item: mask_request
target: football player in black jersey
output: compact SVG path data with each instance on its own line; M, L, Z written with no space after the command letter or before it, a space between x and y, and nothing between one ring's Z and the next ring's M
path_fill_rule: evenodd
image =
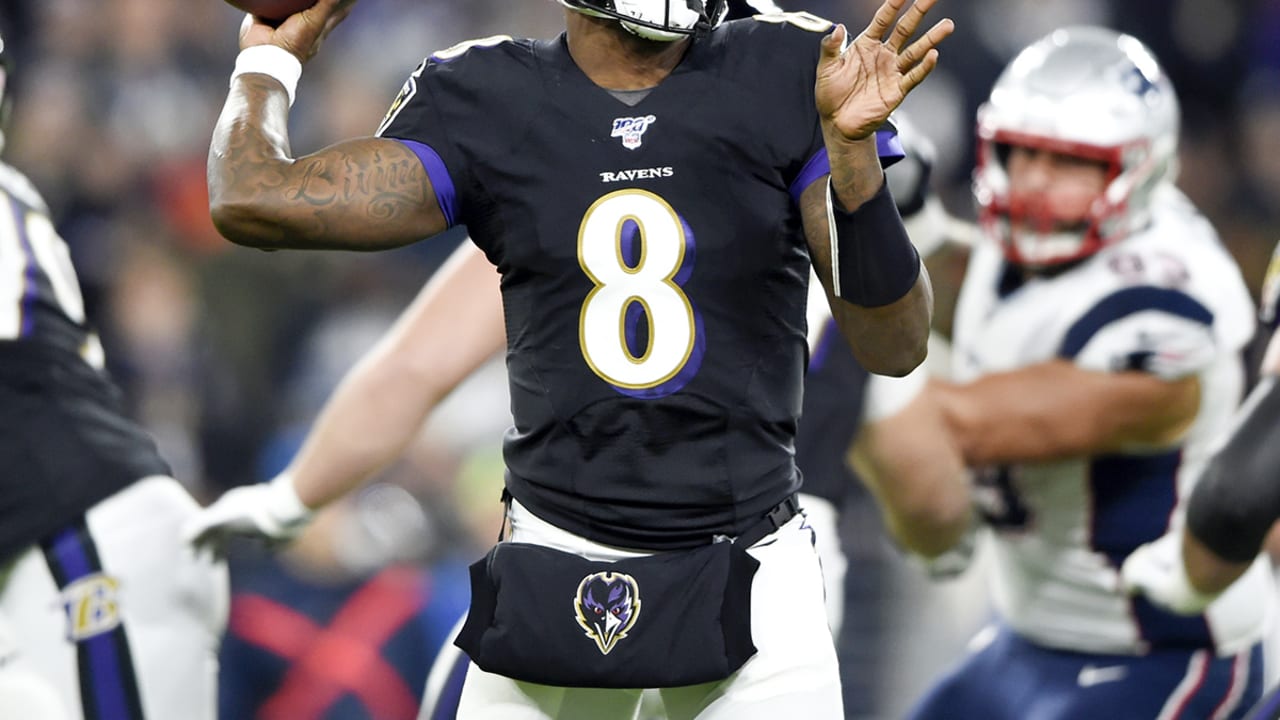
M952 30L946 19L909 43L933 0L916 1L897 22L906 0L888 0L851 44L845 29L800 12L720 25L724 0L566 0L566 33L548 42L491 37L434 54L413 73L375 138L347 141L303 158L290 159L285 119L303 59L352 6L349 1L324 0L277 27L247 21L228 102L215 130L209 161L211 211L223 235L254 247L375 249L403 245L462 223L502 276L514 426L505 440L512 546L554 547L595 562L623 562L665 551L688 553L772 525L750 554L760 566L749 589L751 658L731 675L700 683L671 682L663 700L673 717L772 717L784 711L822 718L841 716L834 654L822 607L821 578L807 528L792 499L799 483L792 452L805 355L804 310L811 256L835 316L858 360L872 372L905 375L923 359L932 303L927 279L884 187L880 156L894 154L889 133L879 133L889 114L937 63L936 47ZM629 717L639 695L607 675L596 689L575 689L527 678L587 672L645 645L635 581L606 572L598 580L618 621L593 625L582 613L606 607L579 587L579 622L600 649L577 660L549 653L519 669L469 674L460 712L469 717ZM674 658L649 655L617 672L660 673ZM518 644L544 630L540 622L503 635ZM663 598L649 595L649 618L658 623ZM735 625L724 637L734 639L748 630Z
M277 541L290 540L312 515L296 498L300 494L326 504L375 476L408 446L425 418L455 387L505 345L498 273L477 248L469 243L458 249L374 349L346 376L317 419L302 448L278 479L231 491L189 524L188 532L210 538L230 530L254 532ZM937 409L922 390L924 377L918 369L905 379L868 375L841 342L825 308L827 299L810 295L813 350L806 379L805 409L797 439L797 464L805 475L800 500L815 536L823 571L829 624L836 635L844 613L843 592L845 557L835 528L859 479L850 472L847 455L855 437L865 479L881 500L880 507L898 542L908 551L928 558L951 546L968 524L968 494L957 450L946 443ZM923 256L941 241L945 232L925 209L926 175L914 163L928 164L919 134L903 135L904 160L886 171L907 224ZM467 658L448 645L431 670L423 708L426 718L453 718ZM940 439L924 449L914 439L924 434Z
M43 199L20 171L0 162L0 717L45 720L68 718L186 718L215 720L217 648L225 622L228 584L224 565L197 556L179 534L181 524L199 510L197 504L171 474L148 435L124 414L120 394L103 369L102 349L87 323L79 285L66 245L57 233ZM8 108L8 62L0 39L0 107Z

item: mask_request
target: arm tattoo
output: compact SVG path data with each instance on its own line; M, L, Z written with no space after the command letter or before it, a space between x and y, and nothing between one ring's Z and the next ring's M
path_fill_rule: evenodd
M238 96L234 91L215 131L209 166L211 197L248 209L243 224L225 223L219 225L234 241L242 230L250 239L244 244L281 247L372 249L399 246L442 231L446 225L426 172L413 152L397 141L377 138L361 138L343 142L296 160L290 159L287 131L287 104L275 81L246 75Z

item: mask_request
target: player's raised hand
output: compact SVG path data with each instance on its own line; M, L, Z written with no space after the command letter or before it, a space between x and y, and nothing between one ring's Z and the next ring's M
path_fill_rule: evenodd
M816 81L816 107L829 135L838 135L850 140L861 140L873 134L900 104L907 94L924 80L938 63L937 46L955 30L951 19L942 19L914 42L907 44L937 0L915 0L895 25L895 20L908 0L884 0L866 29L846 47L847 31L843 24L839 25L823 40Z
M210 549L219 554L230 536L260 537L269 541L284 542L295 538L313 517L313 511L300 500L288 475L282 475L269 482L235 488L222 495L218 500L189 519L182 529L184 539L202 549Z
M247 15L240 29L240 49L260 45L273 44L283 48L305 62L315 55L323 41L334 28L346 18L357 0L318 0L314 5L285 19L281 22L273 24L252 15Z

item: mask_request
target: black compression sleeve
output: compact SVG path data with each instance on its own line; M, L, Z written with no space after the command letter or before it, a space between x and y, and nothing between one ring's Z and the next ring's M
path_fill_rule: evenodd
M1251 394L1239 414L1236 425L1227 443L1210 461L1190 500L1188 511L1188 526L1193 535L1223 559L1234 562L1247 562L1256 557L1271 526L1280 516L1280 382L1275 378L1265 378Z
M827 193L828 217L830 223L833 288L836 295L849 302L865 307L876 307L888 305L902 298L913 288L920 274L921 262L918 252L907 234L886 179L874 196L853 212L845 211L834 198L829 184Z

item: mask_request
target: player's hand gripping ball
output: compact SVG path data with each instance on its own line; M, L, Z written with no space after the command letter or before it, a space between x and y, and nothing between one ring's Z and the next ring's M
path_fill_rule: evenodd
M316 0L225 0L231 5L243 11L267 20L277 21L285 19L291 15L306 9L315 4Z

